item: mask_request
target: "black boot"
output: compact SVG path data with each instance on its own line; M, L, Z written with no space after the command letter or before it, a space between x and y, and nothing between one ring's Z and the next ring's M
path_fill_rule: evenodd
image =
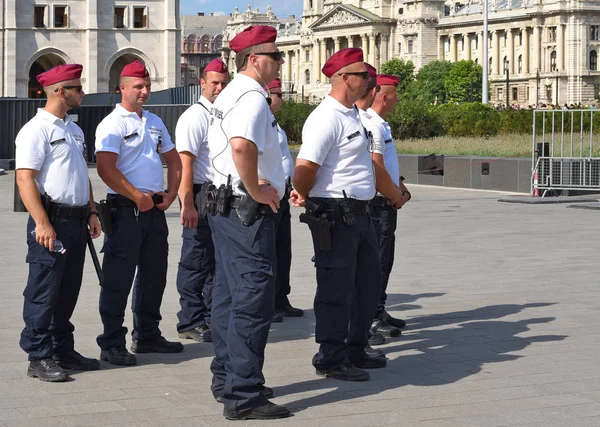
M187 331L179 332L179 337L185 339L190 339L195 341L204 342L212 342L211 330L206 324L202 324L192 329Z
M316 370L317 375L340 380L345 381L365 381L370 379L369 373L363 370L356 367L353 364L349 363L348 364L342 365L337 368L327 371L322 370L318 368Z
M292 306L288 303L287 305L275 308L275 313L282 315L280 316L291 317L302 317L304 314L303 310Z
M274 397L274 392L272 388L266 386L262 386L260 390L260 392L265 398L269 399ZM212 391L214 399L218 402L222 402L223 395L221 390L220 392Z
M396 337L401 335L401 330L389 324L382 320L376 320L372 323L371 330L375 333L380 333L380 334L392 337Z
M51 358L44 359L36 360L30 362L27 372L27 376L34 378L36 377L43 381L52 382L62 382L67 381L68 377L67 373Z
M131 351L134 353L177 353L183 351L183 345L179 342L173 342L167 341L164 337L160 336L156 338L151 340L134 340L131 347Z
M93 358L87 358L83 356L73 349L64 353L56 354L53 355L53 360L57 362L59 366L64 369L81 370L94 370L98 369L100 365L98 360Z
M223 415L230 420L237 420L256 419L265 420L283 418L290 416L290 411L286 406L277 405L269 401L265 404L260 406L239 411L233 410L228 410L224 408Z
M401 329L405 327L406 326L406 322L404 320L395 318L390 315L387 311L383 312L382 320L386 323L394 327Z
M136 357L127 351L126 346L116 347L101 350L100 357L101 361L106 361L114 365L127 366L136 365L137 361Z

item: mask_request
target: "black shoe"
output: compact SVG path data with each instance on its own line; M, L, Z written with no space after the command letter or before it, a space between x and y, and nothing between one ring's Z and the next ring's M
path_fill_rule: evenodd
M93 358L87 358L83 356L73 349L67 352L60 354L53 354L53 360L57 362L60 367L64 369L81 370L94 370L98 369L100 365L98 360Z
M183 351L183 345L179 342L173 342L167 341L164 337L160 336L156 338L151 340L134 340L131 346L131 351L135 353L177 353Z
M33 361L30 361L27 373L28 376L34 378L38 378L43 381L52 382L64 382L68 380L68 374L51 358L47 358Z
M376 357L381 357L385 358L385 354L383 351L375 349L369 346L368 346L364 348L365 353L369 356Z
M212 336L210 328L206 324L202 324L188 331L179 332L179 337L183 339L190 339L195 341L204 342L212 342Z
M351 362L355 367L362 369L374 369L386 367L387 361L384 357L378 357L370 356L364 353L364 356L358 359L352 359Z
M290 412L287 407L275 404L269 401L267 404L241 411L223 409L223 415L230 420L235 420L258 419L263 420L284 418L290 416Z
M274 392L272 388L265 386L261 386L261 388L260 392L265 398L269 399L274 397ZM213 396L215 400L216 401L220 403L222 402L223 394L222 396L221 392L217 392L213 391Z
M271 322L274 323L280 323L284 320L282 315L276 312L274 312Z
M382 317L383 321L389 325L401 329L405 327L406 326L406 322L404 320L395 318L390 315L385 310Z
M127 366L136 365L137 361L136 357L127 351L126 346L120 347L114 347L107 349L101 350L100 356L100 360L109 362L114 365Z
M373 346L382 345L386 343L385 337L382 334L378 333L374 333L373 331L369 331L369 335L368 342L369 346Z
M397 337L401 335L401 330L389 324L382 320L376 320L372 323L371 330L379 334L386 335L392 337Z
M285 305L287 306L280 307L276 307L275 309L275 313L282 315L280 316L293 317L301 317L304 315L304 311L301 309L293 307L289 304Z
M363 370L356 367L352 364L346 364L339 367L335 369L328 371L324 371L317 368L316 373L317 375L340 380L345 381L365 381L370 379L369 373Z

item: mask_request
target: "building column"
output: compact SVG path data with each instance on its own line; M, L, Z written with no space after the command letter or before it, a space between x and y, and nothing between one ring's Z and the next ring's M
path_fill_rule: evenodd
M465 33L464 35L463 33L463 40L465 51L465 58L463 59L470 60L471 58L471 52L472 54L471 47L471 41L469 33Z
M493 34L492 41L492 57L493 75L500 75L500 59L499 36L499 31L495 30L492 34Z
M320 47L321 47L320 55L320 59L321 65L324 65L327 60L327 39L323 38L325 39L322 39Z
M368 35L366 34L361 34L362 48L363 52L363 56L366 58L368 54Z
M529 41L530 43L528 28L526 27L521 29L523 36L523 73L525 74L529 74L530 72L529 59L529 54L530 50Z
M334 46L334 53L340 51L341 37L335 37L334 40L335 45Z
M564 26L561 24L557 24L557 43L556 47L557 59L557 64L556 66L558 71L565 71L564 60L565 46L564 39L565 41Z
M298 48L296 51L296 68L297 92L301 93L301 87L304 83L304 80L302 75L301 77L300 68L301 70L300 65L302 49Z
M372 34L370 35L369 44L369 54L368 58L369 58L368 62L374 66L377 67L376 63L375 65L376 59L375 55L376 53L376 34Z
M541 44L540 38L541 34L540 27L536 25L533 28L533 61L531 67L531 71L535 70L541 72L540 62Z
M320 48L321 40L317 39L314 40L314 41L312 53L313 57L313 76L312 81L316 83L316 81L320 79L319 77L320 71Z
M515 68L514 41L514 35L512 29L506 29L507 39L507 60L509 61L508 66L509 71L510 75L514 75L516 67Z
M287 50L285 52L285 77L286 83L290 84L291 78L291 51Z
M483 63L485 59L484 51L483 47L484 45L483 40L484 42L484 37L486 36L482 30L478 35L478 45L477 43L478 51L479 65L483 66Z
M451 35L449 36L450 44L450 61L453 62L457 62L457 39L456 35Z
M380 65L383 64L388 61L388 56L389 34L385 33L381 34L380 51Z

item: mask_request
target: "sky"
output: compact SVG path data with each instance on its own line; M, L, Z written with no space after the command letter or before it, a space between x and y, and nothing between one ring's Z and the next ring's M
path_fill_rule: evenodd
M212 13L227 16L234 11L237 6L240 12L245 12L249 4L253 10L258 7L261 12L266 12L267 6L271 5L274 14L279 18L284 18L294 14L297 18L301 18L303 5L303 0L180 0L180 9L182 15L194 15L200 12L204 12L206 16Z

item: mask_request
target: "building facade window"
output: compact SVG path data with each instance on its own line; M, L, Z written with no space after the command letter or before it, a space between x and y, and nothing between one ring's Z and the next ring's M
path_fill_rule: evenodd
M46 6L35 6L34 9L34 27L39 28L45 27L46 26L45 21L46 10Z
M144 7L135 7L133 8L134 14L134 28L147 28L147 21L146 8Z
M590 27L590 39L594 41L596 41L600 40L600 26L596 25L594 25Z
M116 6L114 9L114 27L117 28L124 28L126 27L125 22L125 17L126 7L120 6Z
M63 28L68 26L67 6L54 6L54 27L57 28Z
M589 69L592 71L596 71L598 70L597 61L597 54L596 50L592 50L590 53L590 64Z
M514 101L518 100L518 88L514 87L516 88L512 88L512 100Z
M310 70L306 69L305 72L305 84L310 84Z
M522 46L523 42L523 33L522 29L519 33L519 46Z
M557 55L556 51L552 51L550 55L550 71L554 71L553 72L557 70L557 65L556 58L557 60Z
M548 41L550 42L554 42L556 41L556 37L557 29L556 27L549 27L548 30Z
M414 41L412 40L408 40L408 48L407 46L408 53L413 53L413 51Z
M497 91L498 101L502 101L503 99L503 90L502 88L498 88Z
M203 54L210 53L210 36L206 35L205 35L201 38L200 43L200 53L205 53Z
M518 58L518 72L520 75L523 71L523 60L522 55L519 55Z
M305 52L305 62L309 62L310 60L310 52L311 51L307 50Z
M465 50L465 45L466 41L464 36L461 36L460 42L461 48L460 50L463 51Z

